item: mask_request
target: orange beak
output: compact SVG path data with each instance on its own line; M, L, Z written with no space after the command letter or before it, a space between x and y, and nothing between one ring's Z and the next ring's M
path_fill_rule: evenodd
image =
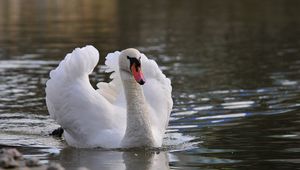
M134 77L138 84L139 83L141 85L143 85L145 82L144 76L140 67L136 66L136 65L134 62L131 67L131 71Z

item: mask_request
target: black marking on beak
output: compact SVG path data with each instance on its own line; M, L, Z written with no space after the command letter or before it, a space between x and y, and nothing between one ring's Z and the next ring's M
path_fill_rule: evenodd
M130 69L134 63L135 65L136 71L138 71L138 68L142 67L141 66L140 57L139 59L135 58L134 58L127 56L127 60L128 58L130 62L130 67L129 65Z

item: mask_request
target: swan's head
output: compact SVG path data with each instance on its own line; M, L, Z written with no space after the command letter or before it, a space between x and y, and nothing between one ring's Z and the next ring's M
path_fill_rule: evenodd
M119 65L121 70L132 73L133 76L136 81L141 85L143 85L145 82L141 66L141 55L139 51L133 48L129 48L122 51L119 58Z

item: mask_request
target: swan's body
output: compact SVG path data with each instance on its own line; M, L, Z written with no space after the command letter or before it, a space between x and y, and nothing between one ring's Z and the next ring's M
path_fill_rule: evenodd
M147 146L152 147L161 147L163 138L173 103L171 97L171 87L170 80L161 72L156 63L134 49L128 49L121 52L116 52L108 54L105 63L107 67L106 72L113 72L111 75L112 81L108 83L101 82L96 85L100 89L95 90L91 85L88 76L92 71L98 62L99 58L99 53L93 46L87 46L80 49L78 48L66 56L56 69L50 72L50 80L48 80L46 90L46 101L50 116L60 124L64 130L64 136L68 144L75 147L102 147L106 148L135 147ZM140 67L142 69L145 76L143 77Z

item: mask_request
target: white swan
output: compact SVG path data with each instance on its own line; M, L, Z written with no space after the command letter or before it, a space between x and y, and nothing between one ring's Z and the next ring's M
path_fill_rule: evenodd
M68 144L75 147L85 148L92 147L114 148L135 147L161 147L163 138L173 104L171 93L172 90L170 81L161 71L154 60L150 60L146 56L135 49L128 49L118 52L111 53L107 55L105 63L107 67L105 72L112 72L110 78L113 80L109 83L101 82L96 85L100 89L95 90L90 84L88 75L90 74L98 62L99 58L99 52L92 45L76 49L71 53L67 54L64 60L60 62L58 67L50 72L50 78L46 84L46 100L47 106L50 116L60 124L64 130L64 136Z

